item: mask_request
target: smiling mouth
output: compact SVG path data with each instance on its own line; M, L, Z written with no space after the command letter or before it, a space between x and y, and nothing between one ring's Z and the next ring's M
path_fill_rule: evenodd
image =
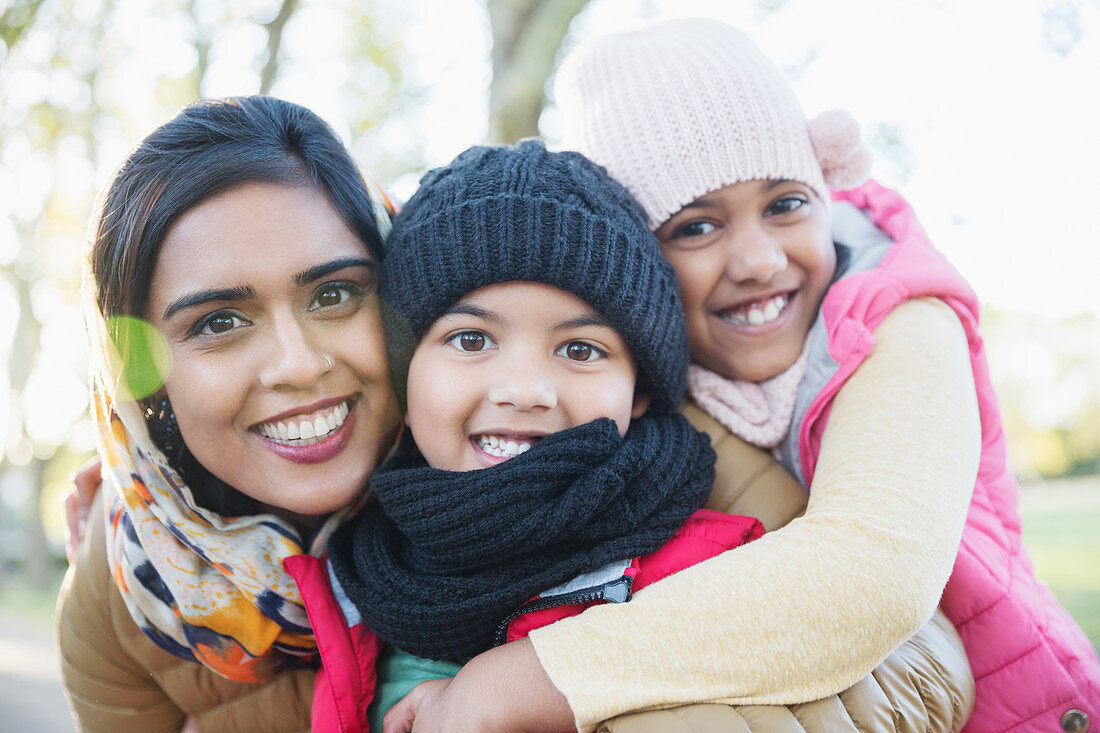
M507 459L515 457L529 450L541 438L533 436L517 438L491 434L480 434L472 437L475 445L490 456Z
M762 300L741 304L729 309L717 312L716 315L722 320L735 325L763 325L775 321L784 311L788 305L795 291L791 291Z
M309 446L325 440L338 430L346 421L356 399L352 397L334 405L307 413L257 424L252 429L268 440L288 446Z

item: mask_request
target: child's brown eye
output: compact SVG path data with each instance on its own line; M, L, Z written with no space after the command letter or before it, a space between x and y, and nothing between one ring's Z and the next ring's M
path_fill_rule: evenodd
M808 200L798 196L786 196L772 203L767 210L766 215L772 216L788 214L810 204Z
M586 344L580 343L574 343L567 346L567 351L569 358L579 361L586 361L591 357L592 351L592 347Z
M578 362L589 362L606 356L605 352L593 345L589 343L581 341L574 341L566 344L559 349L558 353L570 360Z
M694 237L703 236L712 232L715 228L714 224L704 221L691 221L677 228L673 234L673 238L690 237Z
M471 330L455 334L447 339L448 343L463 352L474 353L483 351L489 349L495 348L496 344L488 335L481 331Z
M468 351L479 351L483 349L486 341L484 335L478 333L468 332L460 335L459 343L462 349Z

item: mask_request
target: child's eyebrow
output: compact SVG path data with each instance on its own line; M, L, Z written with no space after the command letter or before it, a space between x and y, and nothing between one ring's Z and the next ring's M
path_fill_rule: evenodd
M591 326L610 328L614 330L614 326L605 318L599 314L590 314L581 316L557 323L553 327L554 331L568 330L582 327Z
M442 314L441 318L445 317L461 315L466 315L481 319L498 326L506 325L505 319L497 313L477 306L467 304L457 303L451 306Z
M702 208L719 205L716 201L705 196L696 199L682 206L680 210L695 208ZM764 189L769 191L783 184L791 182L791 179L779 178L777 179L767 179Z

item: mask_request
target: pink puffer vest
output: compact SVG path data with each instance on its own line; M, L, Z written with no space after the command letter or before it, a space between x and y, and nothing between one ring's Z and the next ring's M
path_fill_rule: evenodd
M856 190L833 193L839 215L850 203L894 241L881 245L843 252L838 264L844 275L829 289L810 337L812 378L804 384L796 404L796 415L788 443L780 448L785 465L809 487L834 396L874 347L873 330L892 309L909 298L938 297L956 312L967 334L982 426L981 461L958 556L940 604L964 641L976 683L976 704L966 732L997 733L1008 731L1071 731L1100 730L1100 665L1090 642L1043 582L1036 578L1029 555L1021 542L1015 480L1006 468L1005 439L978 329L978 302L970 287L931 243L902 196L871 181Z

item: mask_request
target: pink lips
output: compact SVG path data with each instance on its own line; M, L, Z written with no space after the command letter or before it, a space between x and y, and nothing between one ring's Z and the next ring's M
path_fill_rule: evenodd
M341 452L348 444L356 421L358 401L352 404L350 412L342 425L327 438L311 445L296 446L274 441L256 433L256 437L270 450L280 456L295 463L304 464L319 463L328 460Z

